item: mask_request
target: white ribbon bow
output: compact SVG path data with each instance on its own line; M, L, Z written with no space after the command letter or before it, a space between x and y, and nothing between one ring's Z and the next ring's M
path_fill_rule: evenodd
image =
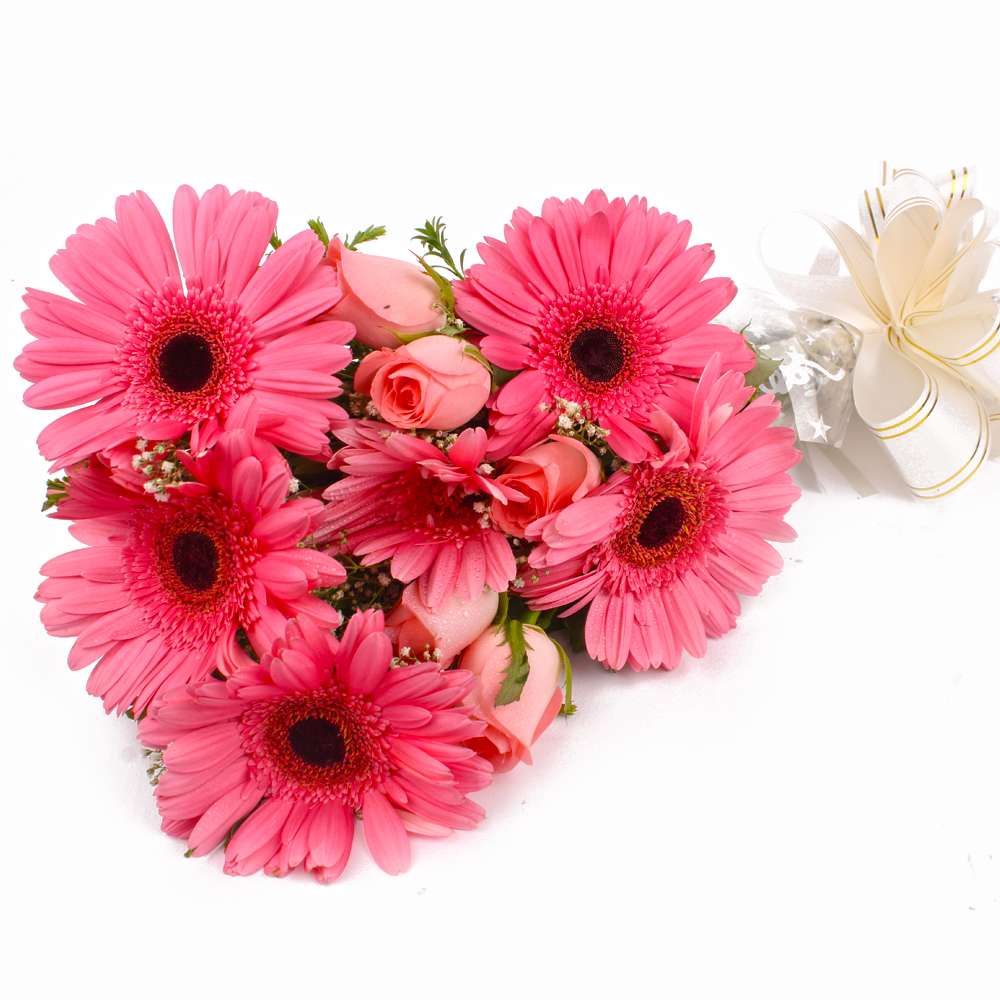
M779 271L764 264L779 291L798 303L845 321L864 336L854 373L854 399L859 415L885 444L911 490L919 497L940 497L962 486L982 465L990 446L990 420L1000 418L1000 306L995 291L979 291L999 244L988 240L998 216L972 195L974 171L964 168L933 180L911 169L893 171L890 181L864 192L860 200L863 234L828 216L803 212L826 231L837 251L822 247L808 276ZM841 258L849 275L837 275Z

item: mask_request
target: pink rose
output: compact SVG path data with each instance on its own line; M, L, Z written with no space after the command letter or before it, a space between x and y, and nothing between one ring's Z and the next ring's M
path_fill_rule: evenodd
M488 628L463 654L459 666L470 671L478 678L475 687L463 701L474 707L472 718L487 722L487 728L483 735L466 744L490 762L497 773L510 770L519 762L531 764L530 748L557 715L563 700L560 685L561 662L555 643L540 629L525 625L524 630L529 672L519 700L498 707L494 704L510 660L510 650L500 629Z
M575 439L559 435L550 435L546 440L521 454L512 456L505 471L497 477L497 482L514 488L528 497L524 502L510 501L505 505L493 500L491 512L492 520L504 531L517 537L525 537L525 527L536 519L562 509L585 496L601 483L601 469L599 461L590 449Z
M368 355L360 362L355 378L355 390L371 396L381 416L396 427L407 429L416 428L451 430L460 426L473 417L485 404L491 389L491 374L484 365L464 351L466 341L443 335L431 335L392 350L386 348Z
M417 582L413 582L405 588L400 603L386 619L386 632L399 649L408 648L415 657L422 658L425 649L433 656L435 649L439 654L438 663L443 668L449 666L456 656L489 626L497 611L500 596L494 591L485 587L479 598L470 602L453 590L438 613L431 613L419 597Z
M447 319L439 303L441 292L435 282L416 265L406 261L347 250L336 236L330 243L326 260L337 269L339 287L344 297L327 313L329 317L352 323L356 329L356 340L370 347L397 346L400 342L395 333L407 335L438 330Z

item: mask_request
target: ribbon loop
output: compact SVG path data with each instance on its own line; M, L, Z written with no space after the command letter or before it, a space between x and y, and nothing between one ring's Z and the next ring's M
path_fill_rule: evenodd
M858 330L863 340L854 375L854 401L859 414L885 445L913 493L924 498L945 495L965 483L982 464L990 446L990 417L1000 412L1000 305L996 291L979 291L996 257L997 244L987 240L999 217L973 196L974 171L964 168L933 180L913 170L894 171L892 179L860 195L861 233L832 217L802 212L822 227L847 271L846 277L835 272L829 249L821 247L809 275L795 274L772 268L761 258L777 289L793 301L839 319Z

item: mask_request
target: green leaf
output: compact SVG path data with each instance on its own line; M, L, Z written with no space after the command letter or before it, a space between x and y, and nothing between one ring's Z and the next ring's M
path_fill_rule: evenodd
M358 245L375 240L386 234L386 227L382 225L376 226L369 226L364 230L356 232L354 236L346 245L346 249L351 250L355 250Z
M585 628L588 609L584 608L565 619L566 627L570 640L571 647L574 653L578 653L586 649Z
M509 607L507 617L522 620L527 611L527 605L522 597L518 596L516 592L508 591Z
M388 327L383 327L390 332L403 344L409 344L429 336L440 335L445 331L437 330L428 331L412 334L403 334Z
M477 347L470 343L466 343L463 349L464 353L474 358L478 361L492 374L491 365L485 357Z
M781 359L775 360L761 353L754 344L747 339L746 332L752 321L748 321L739 333L755 356L755 367L749 372L745 374L745 385L754 387L757 391L754 395L754 399L759 391L759 387L769 379L780 366Z
M780 366L782 362L781 359L772 359L762 355L758 354L756 358L756 363L754 368L745 374L745 385L757 388L768 380Z
M307 224L310 230L314 232L323 243L325 248L329 247L330 238L324 225L318 217L315 219L310 219Z
M491 624L493 626L500 625L504 623L507 617L509 602L508 592L499 593L498 609Z
M276 250L282 245L282 241L279 239L278 234L276 228L269 241L272 249Z
M495 365L491 365L493 380L497 387L501 387L518 375L521 370L509 370L503 369Z
M555 614L555 609L551 609L544 612L540 613L535 623L540 630L547 632L552 625ZM554 630L562 630L564 626L563 622L559 622Z
M505 677L494 703L497 707L519 701L530 670L527 658L527 650L532 648L525 642L522 622L516 619L508 619L502 626L504 633L504 640L510 650L510 661L505 672Z

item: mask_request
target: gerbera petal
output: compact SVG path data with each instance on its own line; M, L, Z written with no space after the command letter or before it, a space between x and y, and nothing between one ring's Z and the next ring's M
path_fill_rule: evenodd
M121 395L104 398L91 406L65 414L48 424L37 438L39 450L46 458L53 460L49 471L66 468L100 450L123 442L134 436L135 414L121 406Z
M633 422L614 414L606 414L602 419L609 432L606 439L609 447L624 460L630 462L638 462L655 455L657 450L652 438Z
M263 468L261 462L254 456L247 456L239 461L233 470L230 487L232 499L241 507L252 510L257 506L260 495L263 478Z
M195 220L197 216L200 200L195 190L189 185L182 185L177 190L174 197L172 223L175 244L183 273L188 280L199 274L194 242Z
M779 517L763 512L745 510L732 512L729 519L730 526L748 531L770 541L788 542L793 541L797 538L797 532Z
M419 578L420 598L432 612L441 607L457 581L460 558L459 549L453 544L447 543L440 546L434 561L429 570Z
M621 229L616 235L610 265L610 276L612 284L624 285L634 278L645 257L644 234L646 226L645 218L642 214L634 212L627 215Z
M410 863L410 850L408 836L401 820L393 807L382 793L372 791L365 794L363 805L363 826L366 843L373 858L381 869L392 875L400 874L408 868Z
M609 666L616 670L621 669L627 660L631 635L634 625L633 594L627 591L620 595L610 595L604 620L605 636L605 655Z
M451 835L454 830L450 827L434 823L404 810L399 810L398 814L404 827L409 832L434 837L442 837Z
M564 548L572 544L575 540L586 537L593 543L606 535L625 503L621 495L613 493L601 496L588 496L557 513L541 535L549 546ZM537 537L538 531L532 531L534 525L529 527L530 537Z
M234 823L250 813L262 797L260 791L241 787L231 789L212 804L201 816L188 838L189 847L194 857L201 857L215 849L222 841Z
M284 874L278 869L272 871L270 866L282 843L282 830L286 823L293 804L279 799L268 799L240 825L226 847L224 872L231 875L249 875L263 868L273 874Z
M596 212L587 219L580 234L580 249L582 266L586 280L592 282L607 281L611 247L611 232L608 217L602 212Z
M266 267L261 267L255 274L240 297L244 312L252 322L259 322L311 274L323 254L323 247L316 235L308 230L293 235L268 257ZM330 279L335 283L336 275L330 268Z
M694 656L699 657L704 656L707 648L705 633L701 617L683 581L679 581L675 587L663 593L664 604L674 633L681 644Z
M383 632L377 631L368 635L357 647L352 654L347 667L346 679L352 689L362 695L370 694L388 670L393 655L391 642Z
M65 249L58 251L49 261L50 270L81 302L102 314L122 322L136 300L137 292L144 290L144 279L122 246L109 246L106 239L96 227L81 226L74 235L67 239Z
M384 542L374 562L381 562L388 557L392 559L391 571L393 576L404 583L408 583L429 570L434 563L437 553L436 547L432 545L422 545L411 539L410 533L400 528L395 538ZM368 551L368 547L355 545L355 551L363 553Z
M675 296L655 314L656 321L668 327L678 335L703 325L716 316L734 299L737 290L735 285L728 277L707 279Z
M309 588L307 575L295 560L281 553L273 552L265 555L255 566L255 576L264 583L268 591L280 598L293 598L304 594Z
M307 866L336 870L338 874L345 867L351 851L354 832L354 812L338 802L330 802L315 807L308 821L307 843L308 847Z
M685 577L684 584L700 612L708 635L718 637L724 634L735 625L735 618L712 587L696 573L690 573Z
M607 643L606 622L611 595L604 591L599 591L594 597L590 605L585 626L585 638L588 654L594 659L603 661L606 657Z
M449 449L448 458L453 464L465 469L474 469L482 460L486 450L487 440L486 431L480 427L464 429Z
M123 241L131 257L149 288L158 289L169 279L179 280L180 275L171 239L159 211L145 192L139 191L132 195L119 197L116 202L116 218Z
M28 288L23 300L27 308L21 317L27 331L34 336L40 338L59 337L80 334L89 339L115 345L122 339L125 329L120 319L113 319L94 310L79 302L44 291Z
M659 636L662 640L664 645L664 651L661 665L667 669L674 669L679 663L682 650L682 644L676 633L668 609L668 597L664 588L658 588L650 597L650 604L658 623L659 629Z
M277 213L277 205L272 212L262 206L253 206L242 219L233 235L226 259L225 273L220 277L226 295L234 298L239 296L257 270L274 230ZM268 202L268 207L273 206L274 202Z
M521 344L531 344L534 332L533 328L508 316L481 295L474 296L464 287L468 282L460 282L455 285L456 307L461 303L461 315L469 325L488 334L501 335ZM494 360L487 354L488 360Z
M566 294L571 286L562 264L554 232L544 218L534 217L529 224L529 237L534 256L556 295Z
M644 305L652 312L658 312L680 294L699 282L710 268L715 256L709 245L689 247L672 259L656 276L651 282L643 297Z
M482 592L482 588L487 574L487 560L483 542L478 539L471 539L462 550L458 577L456 583L459 592L469 600L473 599Z
M311 520L307 511L286 505L265 515L257 523L251 533L261 545L270 548L286 548L295 544L309 532Z
M759 447L726 464L719 462L715 469L720 482L731 489L749 486L755 484L786 470L800 460L801 455L792 445L783 440L774 441L768 440Z

